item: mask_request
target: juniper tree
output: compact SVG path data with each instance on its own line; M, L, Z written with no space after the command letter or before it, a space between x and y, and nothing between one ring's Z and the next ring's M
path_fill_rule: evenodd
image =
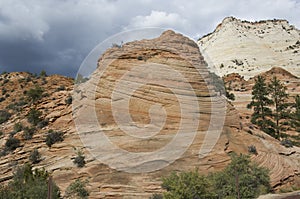
M42 95L44 91L41 87L37 86L34 87L36 88L30 88L32 89L28 90L26 94L30 102L31 101L33 103L37 102L38 100L42 98Z
M276 133L276 137L279 138L280 136L280 131L283 130L284 130L282 120L287 119L288 115L287 111L286 110L288 106L287 101L288 97L287 90L286 86L282 83L275 77L273 77L269 85L268 84L269 89L269 93L272 101L274 105L274 111L272 115L272 117L275 122L274 128L275 128Z
M252 100L247 106L247 108L252 109L252 107L254 111L251 118L251 122L259 126L261 130L265 132L274 136L274 130L273 128L274 124L270 119L272 112L269 106L273 104L273 101L268 97L269 93L269 90L264 77L260 76L259 76L255 79L255 83L252 89Z
M261 194L267 193L271 190L269 172L267 169L259 166L251 161L250 156L239 154L241 155L231 154L231 163L222 171L216 173L212 173L206 176L204 175L200 175L197 170L193 171L177 173L173 172L168 176L162 179L162 188L166 190L163 194L163 199L187 199L191 198L195 199L197 198L214 199L219 198L234 199L256 198Z

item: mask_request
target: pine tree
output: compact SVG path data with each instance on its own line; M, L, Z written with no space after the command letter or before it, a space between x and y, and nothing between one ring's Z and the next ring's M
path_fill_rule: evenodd
M272 113L271 109L267 106L273 105L273 101L272 100L268 98L269 92L269 90L264 77L260 76L258 76L255 80L255 84L252 89L252 100L247 106L247 108L251 109L253 107L254 111L252 115L251 122L259 126L261 130L273 136L275 136L273 126L274 128L274 124L270 119L270 117Z
M276 133L276 137L279 138L280 138L280 131L283 130L284 130L282 120L287 119L288 115L287 111L286 110L288 106L287 101L288 97L286 85L285 87L276 77L273 77L268 87L269 87L269 93L273 102L274 106L274 112L272 115L273 119L275 122L275 126L274 126Z
M296 131L300 132L300 97L298 94L295 98L295 102L293 104L293 108L295 109L292 115L292 124L296 129Z

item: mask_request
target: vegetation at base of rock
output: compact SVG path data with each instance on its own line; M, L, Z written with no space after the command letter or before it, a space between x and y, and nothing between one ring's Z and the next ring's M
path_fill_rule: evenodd
M193 171L189 172L184 172L179 174L174 172L169 176L167 178L163 178L162 188L168 191L164 193L164 198L166 199L181 198L211 198L214 196L212 184L208 184L211 183L206 176L201 175L196 171Z
M153 194L153 195L148 198L150 199L163 199L163 195L161 194Z
M63 139L63 134L62 132L58 132L51 130L49 130L45 141L48 147L51 147L54 143L61 142L65 139Z
M84 167L86 162L85 161L85 157L82 151L80 150L78 151L77 152L77 156L74 158L73 163L78 167L82 168L80 167Z
M32 170L32 165L26 164L23 166L18 168L14 174L13 179L8 185L0 187L0 198L20 198L41 199L47 199L49 174L44 170L37 170L39 169ZM57 185L52 181L52 199L61 199L60 191Z
M68 187L65 194L66 198L71 199L75 198L82 199L87 199L89 195L89 193L87 189L86 188L86 183L88 182L84 182L79 179L76 179L76 181L72 182Z
M218 198L224 198L228 199L235 198L255 198L261 194L267 193L271 190L269 174L268 170L258 166L250 161L249 155L239 155L233 154L231 158L231 162L223 171L211 174L207 176L201 175L196 171L177 173L174 172L169 176L163 179L162 187L167 191L163 193L163 198L168 199L179 198L177 199L194 198L205 198L209 199Z
M8 111L4 110L0 110L0 124L1 124L9 120L11 116L11 115Z

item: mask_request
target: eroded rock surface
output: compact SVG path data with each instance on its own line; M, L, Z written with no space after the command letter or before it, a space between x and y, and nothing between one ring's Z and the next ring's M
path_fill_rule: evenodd
M232 73L238 73L247 79L266 71L274 67L282 67L296 76L300 77L300 31L285 20L270 20L255 22L242 21L233 17L226 17L217 27L213 32L201 38L198 42L206 57L219 73L222 76Z
M10 81L4 85L12 95L0 104L2 110L16 98L17 102L22 92L39 83L49 94L40 100L36 108L43 112L43 117L49 119L49 124L34 135L32 140L22 140L22 132L16 134L21 140L21 146L9 154L0 158L0 167L1 181L6 182L10 179L15 166L28 162L28 155L32 149L38 148L42 156L42 160L35 167L44 167L50 172L63 192L71 182L78 178L88 180L88 188L90 192L90 198L146 198L153 194L161 192L161 177L169 175L171 171L182 171L198 169L201 173L205 174L223 169L230 161L229 152L248 153L248 146L255 145L258 151L258 155L250 155L253 160L271 170L271 183L277 189L285 185L296 184L299 178L300 158L299 148L295 147L288 149L284 147L276 140L261 132L247 120L241 119L245 116L243 111L226 102L224 97L213 84L203 58L196 43L189 39L172 31L166 31L158 39L137 41L125 44L120 48L110 48L99 59L98 67L89 80L77 86L73 89L72 80L57 76L46 77L47 83L43 84L41 78L35 83L24 84L22 89L18 80L28 77L24 74L6 76ZM0 129L4 134L1 138L1 146L3 147L15 123L20 121L27 125L26 115L30 109L30 105L25 105L19 113L11 111L13 115L9 121L1 124ZM45 134L50 129L64 131L64 141L54 144L50 149L45 143ZM75 148L83 150L87 162L84 168L77 168L72 161L76 154ZM170 148L157 156L153 155L147 156L147 153L156 152L175 140L174 148ZM162 169L141 173L131 173L146 168L150 169L161 164L166 165ZM73 103L74 115L72 115L72 106L65 101L70 94L74 95ZM127 157L127 152L145 154L147 158L132 156ZM115 151L104 141L105 136L116 146ZM178 140L174 139L181 124L183 128ZM174 71L181 73L186 78L182 82ZM237 75L233 79L239 79L247 85L245 80ZM192 140L189 147L185 145L188 139ZM108 163L117 163L112 165L120 170L111 168ZM174 160L169 158L179 154L179 158ZM58 89L61 85L65 85L65 90ZM133 168L130 173L123 168ZM199 157L200 148L205 152ZM142 72L134 68L144 67ZM123 149L126 153L120 153L119 149ZM148 68L157 69L149 72ZM136 87L137 82L143 86ZM128 121L128 111L131 117ZM184 148L184 154L179 153ZM224 126L222 120L225 115ZM98 152L101 156L94 156ZM132 72L126 77L128 71ZM156 135L151 133L159 131ZM165 121L161 127L161 121ZM181 111L182 106L185 112ZM119 120L115 119L120 116Z

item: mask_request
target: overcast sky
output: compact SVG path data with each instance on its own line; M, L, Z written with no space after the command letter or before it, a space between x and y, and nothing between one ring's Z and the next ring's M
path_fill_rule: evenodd
M69 76L75 76L80 65L89 52L98 44L107 38L122 31L136 28L155 27L170 28L179 31L196 39L214 30L216 26L225 16L234 16L241 19L253 21L257 20L278 18L287 20L299 29L300 25L300 0L194 0L0 0L0 72L22 71L39 72L44 69L50 74L56 73Z

